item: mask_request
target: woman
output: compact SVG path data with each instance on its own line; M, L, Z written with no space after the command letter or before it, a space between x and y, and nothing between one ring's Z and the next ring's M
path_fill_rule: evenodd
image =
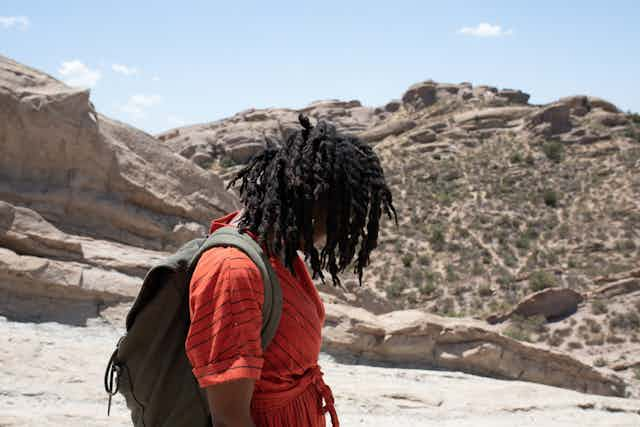
M313 278L320 277L324 283L323 268L330 272L334 285L341 285L337 274L353 262L360 283L371 252L377 245L379 220L383 211L397 223L397 217L379 160L371 148L354 137L341 135L330 125L322 121L313 128L308 119L301 115L299 119L303 129L289 135L279 148L267 140L267 148L255 157L232 179L227 188L241 180L239 191L243 209L212 221L211 230L230 225L242 228L263 247L279 279L283 296L282 316L276 335L263 353L260 343L262 296L262 283L259 270L242 251L232 247L219 247L208 250L199 260L190 284L191 323L186 343L187 354L199 383L205 389L215 426L239 427L258 426L325 426L325 413L329 411L333 426L339 426L331 392L324 382L318 363L325 312L322 302L304 263L296 251L301 250L311 265Z

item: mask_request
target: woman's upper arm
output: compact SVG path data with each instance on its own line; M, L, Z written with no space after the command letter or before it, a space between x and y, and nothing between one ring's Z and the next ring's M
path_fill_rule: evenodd
M190 285L190 302L191 321L185 345L186 353L200 387L205 388L211 410L217 426L250 426L249 409L255 381L261 376L263 361L260 332L262 324L263 287L260 272L244 253L235 248L217 248L204 253L194 272ZM235 421L231 424L224 424L230 420Z
M214 427L253 427L253 424L250 413L250 409L255 380L247 378L242 378L236 380L230 381L207 387L205 389L210 410L211 410Z

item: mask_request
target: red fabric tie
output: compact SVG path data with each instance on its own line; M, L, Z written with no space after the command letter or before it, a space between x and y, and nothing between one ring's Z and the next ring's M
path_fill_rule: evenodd
M323 381L323 374L318 365L306 371L294 387L288 390L279 392L271 392L263 394L254 393L252 405L261 410L270 409L285 406L300 395L301 395L312 383L320 396L319 406L323 414L329 413L333 427L338 427L340 426L336 410L334 404L334 398L330 388Z
M333 427L339 427L339 422L335 408L334 403L334 398L331 390L324 382L322 377L323 373L317 365L312 372L313 378L313 382L317 390L321 397L324 401L324 406L321 400L318 405L322 408L323 415L329 412L332 424Z

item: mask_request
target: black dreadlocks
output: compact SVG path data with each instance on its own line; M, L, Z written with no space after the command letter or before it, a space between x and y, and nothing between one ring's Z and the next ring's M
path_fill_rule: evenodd
M228 184L227 190L240 180L240 198L246 209L238 227L248 229L258 237L258 242L265 245L269 254L280 253L284 242L285 266L295 275L293 264L302 236L304 240L305 261L310 260L314 279L319 276L324 281L323 269L329 269L334 286L342 286L337 275L350 264L356 253L356 246L360 243L354 270L361 286L363 270L369 263L369 255L376 246L382 209L398 225L397 217L378 157L369 146L353 136L339 134L333 126L321 120L313 127L308 118L300 114L298 118L303 129L291 132L279 147L267 138L264 151L252 157L248 164L236 174ZM326 244L319 255L313 243L314 231L312 213L319 209L326 213Z

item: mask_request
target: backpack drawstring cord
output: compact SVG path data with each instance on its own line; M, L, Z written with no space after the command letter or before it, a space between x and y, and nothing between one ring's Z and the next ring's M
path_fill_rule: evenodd
M116 361L116 357L118 349L116 348L110 358L108 362L107 367L105 371L104 382L105 391L107 392L108 396L108 402L107 415L109 416L111 407L112 397L118 392L119 388L119 384L121 367L119 363Z

